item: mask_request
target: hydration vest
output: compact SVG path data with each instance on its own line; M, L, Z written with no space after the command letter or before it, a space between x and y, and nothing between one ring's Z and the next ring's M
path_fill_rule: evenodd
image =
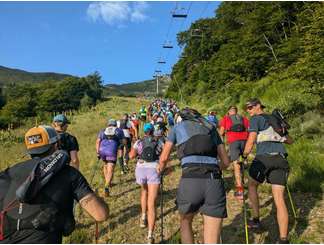
M62 231L63 235L68 235L74 230L75 224L74 218L66 214L62 214L55 203L48 197L43 196L40 201L38 195L46 184L59 172L68 165L68 154L64 151L59 150L53 153L52 155L42 159L38 158L34 158L9 168L0 173L0 235L0 241L6 238L18 230L31 229L53 232L54 231Z
M290 126L285 120L285 119L282 114L278 109L276 109L271 113L273 114L259 114L265 119L266 123L270 126L264 130L259 132L257 136L257 143L269 141L272 142L283 142L287 139L284 137L288 135L288 130Z
M180 115L183 121L187 120L191 121L196 124L196 127L202 127L207 130L202 130L201 129L201 133L191 136L188 140L181 144L177 148L177 155L179 159L189 156L195 155L202 156L207 156L217 158L217 152L216 145L213 139L214 134L216 134L216 130L215 126L202 117L200 113L192 109L187 108L180 111ZM207 133L202 132L204 131Z
M99 154L102 159L105 160L110 160L114 161L117 159L117 155L119 140L116 134L116 129L118 128L112 126L107 128L106 129L103 136L103 137L100 142L99 150Z
M235 115L230 115L229 117L232 123L232 125L228 131L235 132L242 132L246 131L246 129L244 125L244 122L243 117L237 114Z
M147 162L153 162L158 160L159 158L159 154L158 156L157 151L158 141L153 138L154 137L149 136L145 136L142 140L142 152L139 157L141 159Z

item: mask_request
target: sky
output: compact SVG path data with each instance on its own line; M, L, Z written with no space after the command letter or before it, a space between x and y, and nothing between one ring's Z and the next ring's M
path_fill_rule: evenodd
M12 68L21 69L32 72L53 72L69 74L79 76L85 76L96 71L100 73L105 83L123 83L140 81L151 79L154 74L155 70L161 70L162 74L170 73L180 54L180 50L176 42L176 34L189 28L191 23L200 18L215 16L215 10L220 2L168 2L163 2L0 2L0 65ZM172 11L189 14L187 18L172 18ZM173 45L174 49L163 49L162 45L167 42ZM166 61L166 64L157 64L159 60Z

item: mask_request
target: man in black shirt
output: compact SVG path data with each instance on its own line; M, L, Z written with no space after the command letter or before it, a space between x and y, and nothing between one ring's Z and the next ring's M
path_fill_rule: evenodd
M0 206L1 214L0 235L0 243L62 243L62 235L69 235L74 229L75 223L73 215L73 200L78 201L83 209L85 209L96 221L100 222L108 219L108 206L99 198L93 192L83 175L76 169L70 166L68 160L68 156L66 152L58 149L59 136L53 128L49 126L39 126L28 130L25 136L25 143L27 147L27 152L31 155L32 159L15 165L0 173Z
M76 137L66 132L68 127L68 124L70 124L70 122L66 117L64 114L59 114L54 117L53 122L53 126L58 134L60 135L60 139L59 148L68 152L70 157L70 164L77 169L79 169L79 160L78 156L79 146Z

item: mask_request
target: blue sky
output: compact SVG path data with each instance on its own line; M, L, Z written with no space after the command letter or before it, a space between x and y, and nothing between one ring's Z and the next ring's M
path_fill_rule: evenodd
M156 68L164 73L171 73L172 65L177 61L180 50L176 43L176 33L189 27L192 22L202 17L210 17L215 15L214 11L218 7L219 2L0 2L0 65L35 72L42 72L49 71L84 76L96 71L101 74L105 83L121 83L139 81L151 78ZM179 11L187 12L189 8L188 19L172 19L170 12L176 8ZM172 50L162 49L162 45L167 39L176 47ZM163 65L157 65L160 54L167 63Z

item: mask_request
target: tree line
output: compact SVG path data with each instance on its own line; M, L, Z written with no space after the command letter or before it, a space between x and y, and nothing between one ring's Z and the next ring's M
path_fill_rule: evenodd
M48 80L48 81L29 83L10 84L3 88L0 98L0 128L7 128L9 124L20 125L26 120L31 117L38 117L43 118L46 114L55 112L56 113L72 110L76 110L83 106L90 107L96 104L100 100L102 99L103 90L102 79L99 73L96 72L85 77L67 77L60 81Z
M224 2L216 9L214 18L201 19L193 23L187 31L179 33L177 37L179 45L184 47L182 56L172 69L172 81L167 92L167 96L188 102L197 102L202 103L207 107L214 103L215 107L224 113L223 105L235 104L239 103L249 95L255 95L262 98L271 105L282 107L289 115L302 114L311 109L321 110L324 104L324 93L323 89L324 71L324 4L320 2Z

